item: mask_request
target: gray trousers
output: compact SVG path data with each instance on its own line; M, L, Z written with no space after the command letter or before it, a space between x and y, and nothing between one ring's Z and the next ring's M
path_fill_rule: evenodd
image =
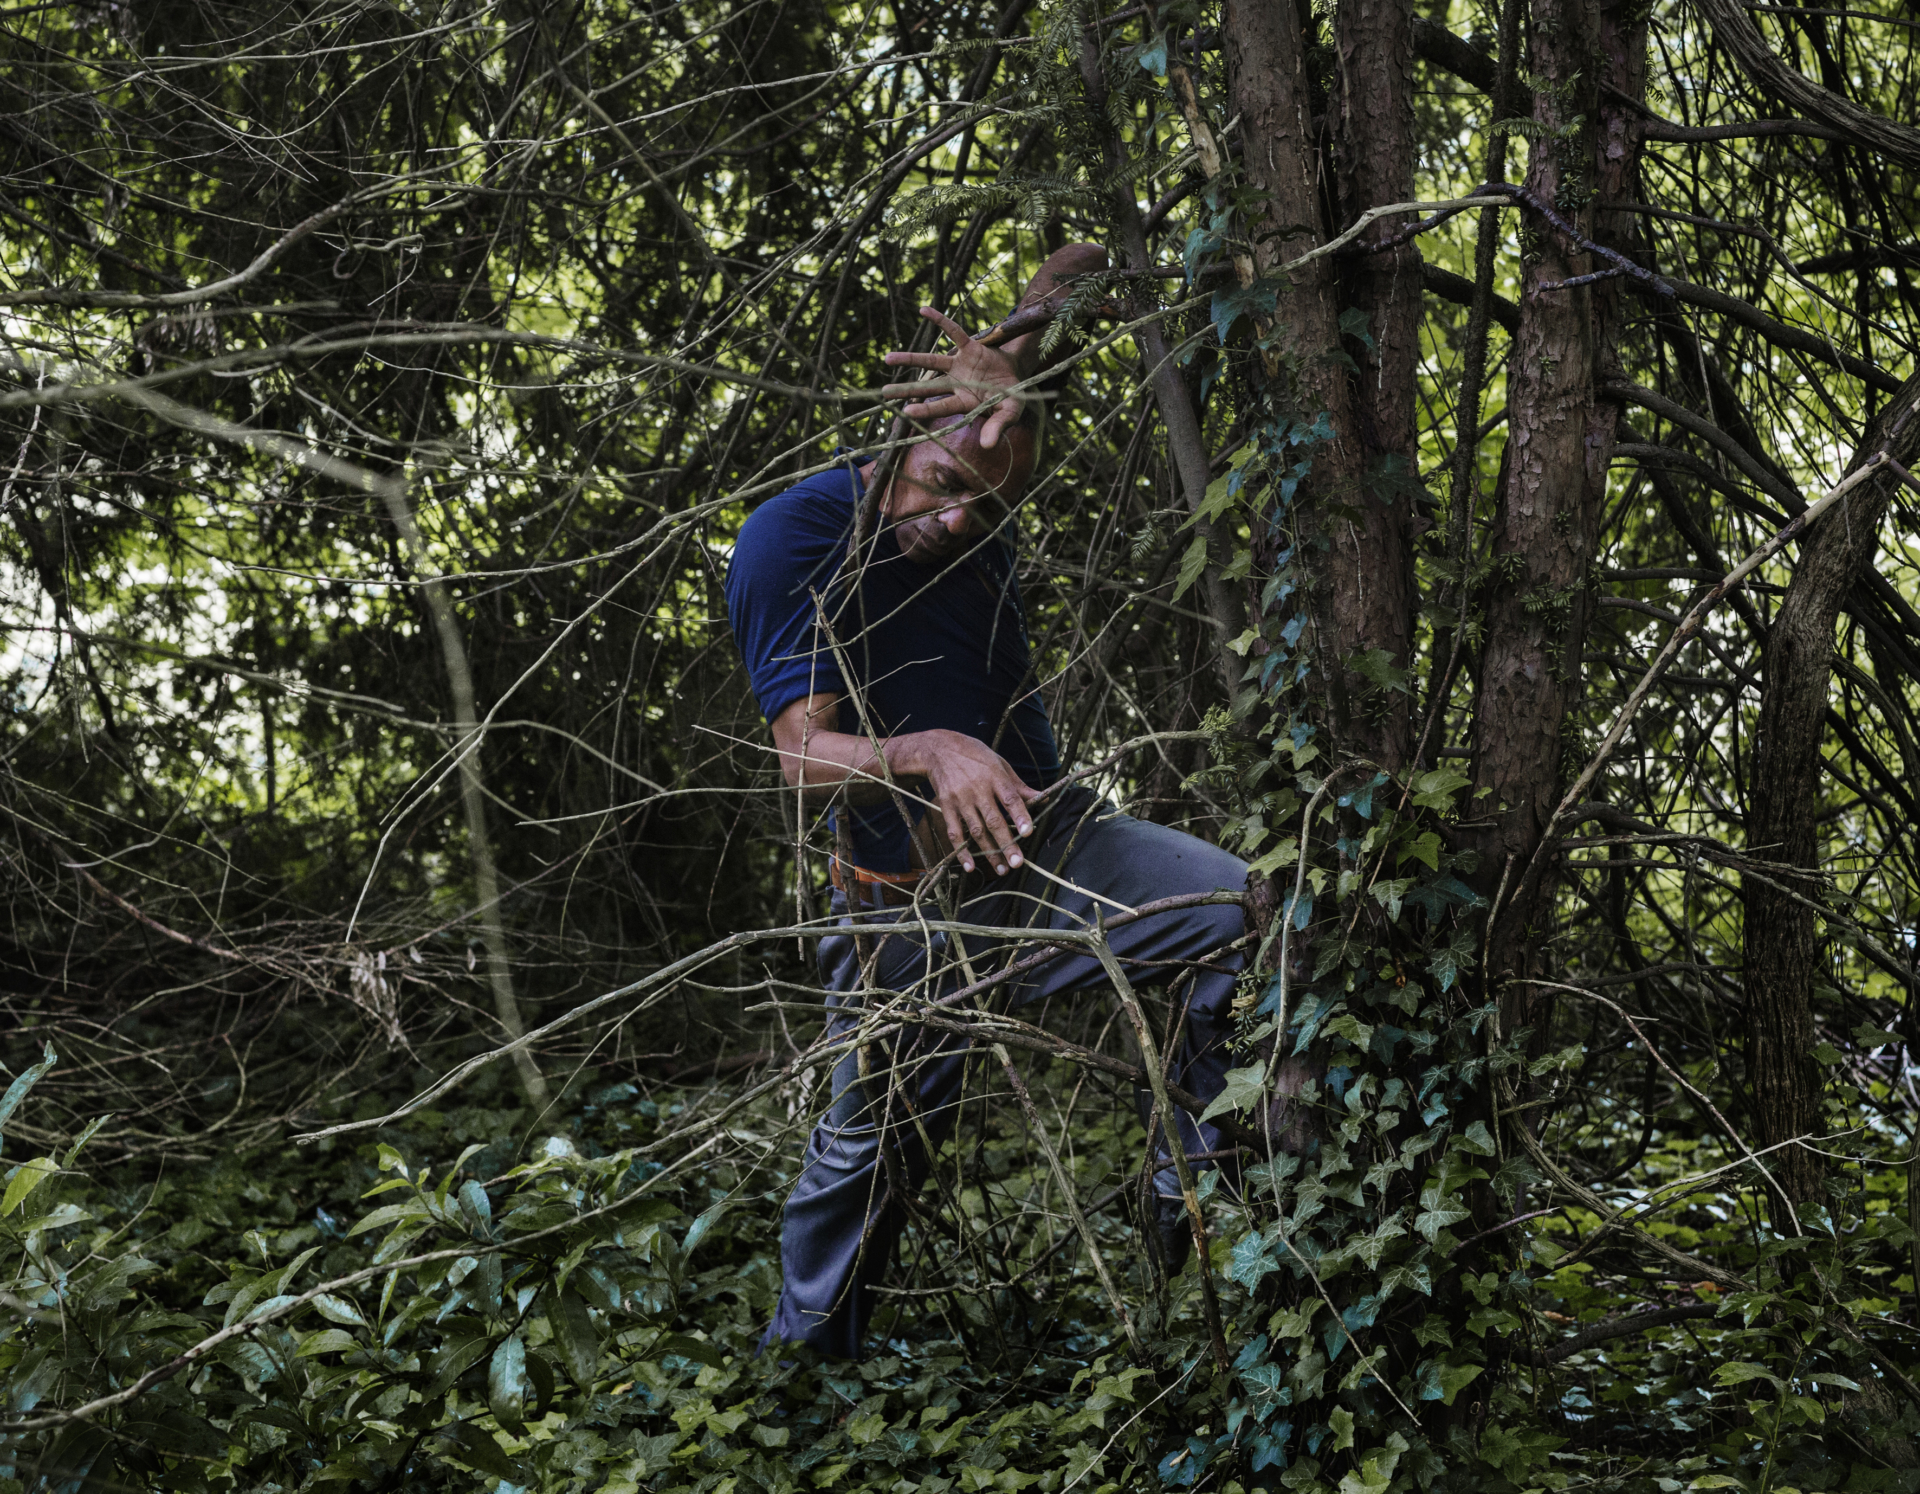
M832 1105L811 1134L802 1171L784 1209L781 1245L784 1288L766 1342L806 1342L827 1354L858 1358L875 1304L873 1290L892 1254L906 1215L895 1189L917 1191L955 1120L968 1055L966 1038L916 1026L887 1042L867 1045L868 1076L863 1080L859 1052L843 1055L832 1072ZM1248 866L1237 857L1185 833L1124 816L1086 790L1069 789L1024 856L1081 888L1130 907L1181 894L1243 890ZM1109 932L1110 947L1135 985L1164 983L1241 936L1244 916L1235 903L1179 909L1133 921ZM1205 1100L1223 1087L1233 1027L1231 1005L1241 958L1237 952L1199 971L1190 989L1180 1045L1172 1066L1174 1081ZM862 913L878 987L932 999L963 984L954 941L945 934L926 935L892 908ZM1095 902L1034 875L989 876L961 906L957 922L1081 931L1093 923ZM860 956L851 931L824 938L818 953L831 1011L828 1033L840 1037L859 1025ZM1104 970L1093 956L1066 952L1031 972L1010 994L1015 1006L1109 986ZM965 951L977 977L1005 961L1007 940L968 939ZM1189 1153L1219 1151L1219 1132L1180 1114L1182 1141ZM836 893L835 910L850 929L845 900Z

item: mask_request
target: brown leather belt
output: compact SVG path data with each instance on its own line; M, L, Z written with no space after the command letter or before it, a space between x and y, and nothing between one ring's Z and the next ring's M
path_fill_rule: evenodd
M916 892L926 875L924 871L893 873L875 871L842 861L838 856L829 856L829 872L832 885L847 895L850 903L877 907L910 906L915 900Z

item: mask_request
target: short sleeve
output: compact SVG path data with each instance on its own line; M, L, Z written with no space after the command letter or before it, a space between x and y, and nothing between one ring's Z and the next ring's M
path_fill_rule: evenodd
M796 700L818 693L845 693L845 682L815 626L813 594L831 587L844 554L853 512L854 480L844 469L818 476L765 502L746 520L737 539L725 587L730 622L762 714L770 722Z

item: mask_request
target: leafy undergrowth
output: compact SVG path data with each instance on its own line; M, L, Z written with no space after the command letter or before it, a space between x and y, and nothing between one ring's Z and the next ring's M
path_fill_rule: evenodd
M781 1149L758 1145L782 1118L772 1106L718 1118L717 1090L688 1094L738 1146L729 1161L660 1140L684 1132L687 1111L618 1084L586 1097L528 1139L529 1116L501 1092L477 1091L472 1104L416 1114L373 1144L350 1138L140 1177L88 1173L84 1143L11 1169L0 1206L0 1269L6 1281L0 1364L10 1429L0 1449L0 1489L80 1494L90 1489L601 1491L1106 1491L1171 1487L1363 1494L1432 1489L1681 1491L1912 1490L1917 1480L1897 1468L1915 1413L1879 1387L1871 1355L1833 1329L1837 1315L1884 1331L1897 1289L1880 1260L1907 1243L1883 1188L1835 1201L1842 1228L1788 1248L1721 1194L1698 1193L1654 1223L1680 1246L1741 1263L1772 1288L1752 1295L1626 1276L1576 1212L1544 1223L1514 1270L1460 1277L1458 1313L1429 1313L1419 1333L1470 1345L1492 1373L1436 1373L1421 1447L1368 1426L1363 1394L1321 1430L1292 1439L1288 1405L1367 1381L1351 1332L1272 1260L1269 1240L1219 1186L1209 1188L1216 1284L1235 1367L1216 1377L1198 1315L1195 1267L1159 1296L1125 1219L1108 1210L1095 1223L1156 1355L1130 1364L1094 1276L1034 1228L1017 1250L1057 1269L1032 1290L914 1297L861 1365L753 1352L776 1295ZM976 1184L1046 1220L1044 1172L1023 1170L1012 1133L977 1151ZM1532 1358L1596 1322L1676 1304L1692 1313L1543 1364ZM1141 1137L1094 1129L1073 1162L1085 1181ZM1678 1143L1649 1154L1651 1172L1684 1178L1705 1160ZM59 1414L102 1399L82 1420Z

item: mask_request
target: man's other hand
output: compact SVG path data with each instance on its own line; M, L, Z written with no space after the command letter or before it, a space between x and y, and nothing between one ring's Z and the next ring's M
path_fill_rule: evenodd
M930 784L939 816L929 818L929 827L944 834L941 850L957 853L965 871L974 871L976 850L1001 875L1024 864L1018 841L1034 829L1030 805L1042 792L1029 787L1000 755L980 740L954 731L935 730L892 737L885 746L889 768L898 776L924 777Z
M920 822L934 845L920 848L925 865L957 853L965 870L975 870L975 851L1001 874L1024 864L1017 841L1033 831L1030 803L1040 797L987 743L961 733L937 729L883 739L884 769L869 738L836 730L841 695L825 692L791 702L772 722L772 733L787 783L815 799L844 794L852 803L883 803L889 795L887 779L921 778L930 783L937 811Z

